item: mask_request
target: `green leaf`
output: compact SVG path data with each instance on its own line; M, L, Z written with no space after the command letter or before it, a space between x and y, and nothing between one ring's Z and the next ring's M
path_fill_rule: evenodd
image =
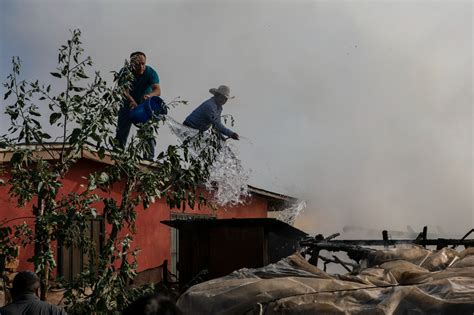
M62 114L58 112L56 112L51 114L49 120L51 125L53 125L57 120L61 118Z
M41 126L41 124L39 123L40 122L34 119L31 119L31 122L35 124L37 128L40 128Z
M77 92L80 92L85 90L85 88L81 87L73 86L72 89L73 90Z
M5 92L4 99L5 100L6 100L12 92L12 90L9 90L6 94Z
M82 130L79 128L75 128L72 132L69 139L69 143L73 143L77 141L80 134L81 134Z
M107 173L105 172L101 172L101 174L100 174L98 179L100 184L107 183L105 182L109 181L109 177ZM100 153L100 150L99 151Z
M94 180L90 180L88 187L88 190L91 191L95 190L97 187L97 186Z
M13 154L11 160L9 161L13 164L15 164L21 162L23 158L23 154L21 152L17 152Z
M98 150L98 155L101 160L105 158L105 149L106 148L102 147Z
M77 75L79 77L85 79L90 78L82 72L78 72Z
M100 143L102 139L101 138L100 136L95 133L92 133L90 136L92 139L98 143Z
M50 74L55 77L60 78L62 77L61 74L55 72L51 72Z

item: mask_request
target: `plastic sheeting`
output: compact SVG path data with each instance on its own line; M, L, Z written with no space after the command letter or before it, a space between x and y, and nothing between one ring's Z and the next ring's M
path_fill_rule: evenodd
M180 297L177 305L187 314L416 314L474 314L474 249L470 248L460 252L447 248L437 251L431 251L417 246L375 251L367 259L367 268L361 270L358 274L331 275L308 263L300 254L295 254L278 262L259 269L242 269L234 272L227 276L193 286Z

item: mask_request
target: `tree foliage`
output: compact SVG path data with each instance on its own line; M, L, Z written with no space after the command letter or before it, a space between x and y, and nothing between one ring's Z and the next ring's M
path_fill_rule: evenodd
M115 72L114 84L108 84L97 71L91 74L93 63L90 57L84 57L80 39L81 31L76 29L71 32L71 39L59 49L57 70L50 73L56 83L48 86L37 81L20 80L21 60L17 57L12 59L13 70L4 84L6 91L4 99L11 102L5 109L10 118L9 132L1 137L1 148L13 154L7 167L9 192L19 206L29 208L34 219L33 237L22 241L34 245L35 251L32 259L41 280L41 298L45 300L51 272L56 265L55 251L51 248L54 240L68 246L77 246L90 258L89 269L84 271L69 284L65 297L69 313L109 313L125 307L137 292L126 287L136 274L137 266L137 250L133 245L133 236L136 231L137 206L142 205L146 208L160 198L164 198L170 208L194 207L196 202L205 204L206 200L202 195L197 196L199 186L209 175L208 169L214 159L219 146L217 137L187 141L180 145L171 145L161 152L153 163L143 164L141 158L149 149L146 141L151 134L157 134L166 117L155 117L142 127L142 132L131 138L126 148L121 148L112 136L124 90L129 87L130 71ZM78 161L85 148L93 152L101 159L108 159L108 164L98 171L89 173L82 191L68 192L63 190L64 180L71 169ZM95 243L84 234L89 221L97 217L99 213L103 215L105 224L110 225L110 232L106 236L101 252L95 252ZM112 198L110 192L118 186L121 190L121 199ZM189 154L189 149L200 145L199 156ZM9 243L3 246L10 248L17 245ZM124 69L129 69L129 63L125 60ZM11 230L2 230L4 234L12 234Z

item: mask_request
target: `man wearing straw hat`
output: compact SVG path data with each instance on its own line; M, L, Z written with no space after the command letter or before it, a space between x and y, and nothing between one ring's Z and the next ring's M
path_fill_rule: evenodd
M155 70L146 64L146 55L142 52L139 51L131 53L130 57L131 71L133 75L130 90L124 93L124 101L119 111L116 133L116 139L122 148L125 147L132 123L130 116L130 110L137 106L138 104L151 97L156 96L160 96L161 93L159 76ZM145 159L152 160L154 156L155 146L155 141L153 137L147 140L150 151L146 154Z
M212 87L209 91L213 96L195 109L185 120L183 124L186 126L202 131L206 131L213 125L221 134L233 139L239 140L239 135L223 125L221 121L221 115L224 105L230 97L230 88L225 85L221 85L216 89Z

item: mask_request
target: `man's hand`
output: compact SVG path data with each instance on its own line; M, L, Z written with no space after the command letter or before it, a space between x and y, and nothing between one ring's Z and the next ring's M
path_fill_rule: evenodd
M136 107L137 106L138 106L137 102L136 101L132 99L132 100L129 101L129 108L132 109Z
M235 140L239 140L239 135L238 134L234 132L230 137L231 138Z

